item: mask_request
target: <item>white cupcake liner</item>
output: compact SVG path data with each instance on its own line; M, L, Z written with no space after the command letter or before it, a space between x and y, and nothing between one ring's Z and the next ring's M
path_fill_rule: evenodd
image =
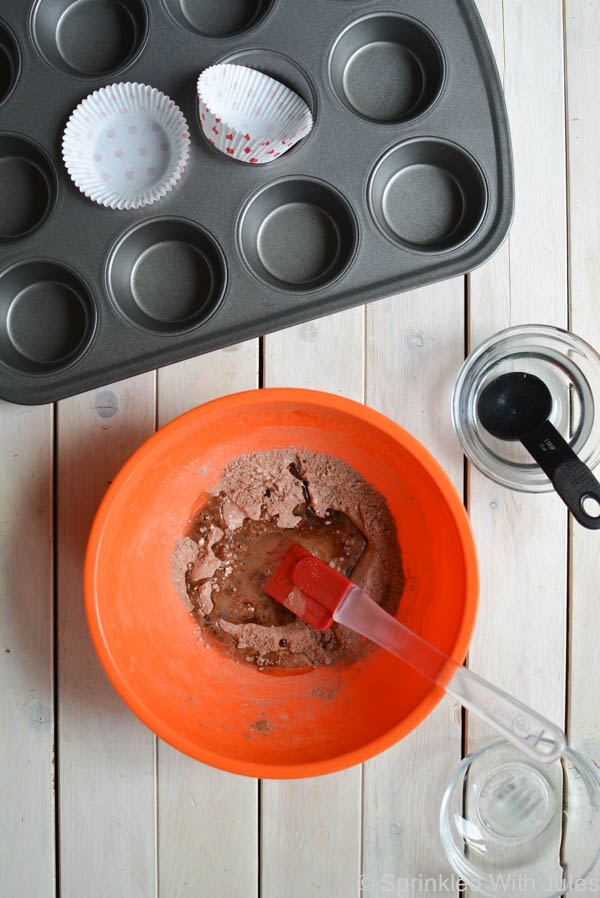
M248 163L267 163L279 157L310 132L313 126L313 117L307 105L298 95L276 80L248 67L230 64L220 64L209 67L200 74L197 85L201 126L206 139L224 154Z
M114 209L133 209L153 203L170 191L181 176L188 159L190 144L188 127L183 113L170 98L155 88L143 84L127 82L110 85L95 91L80 103L70 116L63 135L62 152L65 166L76 186L91 200Z

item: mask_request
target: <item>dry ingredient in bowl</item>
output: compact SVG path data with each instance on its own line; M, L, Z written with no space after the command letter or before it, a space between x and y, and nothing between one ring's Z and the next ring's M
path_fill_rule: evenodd
M205 634L238 660L262 668L300 668L330 664L353 652L360 637L335 622L327 631L315 631L263 592L262 584L269 571L269 559L285 535L347 575L352 568L352 579L389 611L395 612L405 583L394 521L383 496L348 464L333 456L288 447L238 456L224 470L219 484L195 515L188 535L179 539L171 559L174 584L185 604L198 621Z

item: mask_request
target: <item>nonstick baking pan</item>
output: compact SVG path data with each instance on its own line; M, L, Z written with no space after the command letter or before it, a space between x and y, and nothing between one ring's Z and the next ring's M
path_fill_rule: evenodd
M509 130L500 82L484 28L472 0L65 0L0 1L0 398L27 404L49 402L124 377L359 304L470 271L488 259L506 237L513 211L513 182ZM121 212L92 203L72 183L61 160L61 137L72 110L95 89L114 82L141 82L160 89L184 111L191 135L191 156L179 183L166 197L142 209ZM198 73L222 60L255 67L293 88L310 106L316 124L309 136L272 163L253 165L230 159L209 144L200 127L196 89Z

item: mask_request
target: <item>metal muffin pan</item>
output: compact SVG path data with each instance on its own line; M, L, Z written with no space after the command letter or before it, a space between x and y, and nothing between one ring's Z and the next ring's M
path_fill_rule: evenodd
M32 404L54 400L130 375L316 317L472 270L491 256L506 236L513 212L513 180L508 122L493 56L473 0L143 0L37 0L32 4L0 0L0 398ZM144 209L117 212L91 203L72 184L61 161L61 138L68 116L85 95L116 80L145 82L169 95L183 109L192 135L191 157L179 183L167 197ZM316 119L312 133L283 156L264 166L230 160L210 146L200 130L195 84L200 70L221 60L249 65L280 79L304 98Z

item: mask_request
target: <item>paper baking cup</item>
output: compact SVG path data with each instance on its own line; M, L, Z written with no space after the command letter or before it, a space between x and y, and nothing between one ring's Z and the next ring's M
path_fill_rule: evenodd
M208 68L200 74L197 85L201 125L205 138L219 150L236 159L250 163L267 163L282 155L296 143L310 133L313 125L312 115L307 105L298 95L276 80L248 67L230 64L219 64Z
M152 87L138 83L118 83L96 90L80 103L70 117L63 135L62 154L67 171L78 188L91 200L114 209L133 209L153 203L171 190L181 176L189 155L189 130L183 113L169 97Z

